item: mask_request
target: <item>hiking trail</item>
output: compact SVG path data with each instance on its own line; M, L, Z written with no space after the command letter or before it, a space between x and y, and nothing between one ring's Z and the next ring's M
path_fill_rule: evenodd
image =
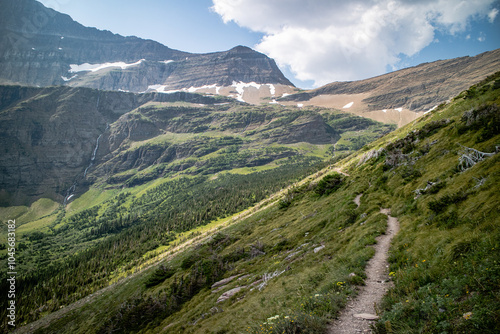
M386 233L376 238L377 243L374 245L375 255L368 262L366 268L366 275L365 286L361 287L357 296L353 299L349 301L345 308L340 314L338 318L333 321L328 330L328 334L372 333L370 328L372 321L378 319L376 312L376 306L380 304L383 296L392 285L388 273L388 252L390 245L392 239L399 229L399 221L394 217L390 216L390 209L381 209L380 212L388 216L388 224ZM361 195L356 198L356 205L360 201Z

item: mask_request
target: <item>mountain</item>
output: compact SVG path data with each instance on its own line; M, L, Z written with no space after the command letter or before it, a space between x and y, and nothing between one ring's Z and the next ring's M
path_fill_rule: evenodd
M36 86L62 85L129 92L155 92L168 93L180 91L229 96L238 100L254 104L312 105L339 109L376 120L401 126L417 118L427 111L446 101L476 82L495 72L499 68L500 50L491 51L474 57L465 57L423 64L365 80L349 82L335 82L313 90L300 92L281 72L274 61L265 55L243 46L237 46L228 51L203 54L195 54L171 49L157 42L134 37L125 37L106 31L85 27L74 21L69 16L45 7L35 0L5 0L0 3L0 84L14 84Z
M351 151L389 131L391 127L355 116L321 108L300 108L275 105L261 106L245 106L234 99L181 92L168 94L158 93L134 93L103 91L79 87L57 87L39 88L15 86L0 86L0 140L3 154L0 158L2 204L26 204L43 197L66 203L70 196L81 194L93 183L105 183L109 187L128 187L178 173L193 175L214 173L235 168L264 166L280 159L316 155L318 159L339 152Z
M19 249L16 258L19 264L16 291L17 321L17 333L113 333L243 333L325 333L343 308L369 285L389 287L384 299L375 305L377 314L372 322L375 333L494 333L500 330L499 299L499 205L500 75L499 71L413 122L374 141L348 156L341 157L301 177L296 165L281 164L276 168L248 174L228 173L156 179L133 187L107 188L99 185L63 208L44 198L27 207L2 208L0 214L18 222L16 234ZM389 267L378 280L370 281L367 262L376 252L373 247L388 228L388 208L393 221L397 217L400 227L386 255ZM246 124L241 117L231 119L233 138ZM133 117L146 119L152 116L150 107ZM2 299L2 318L6 329L7 300ZM181 129L186 126L176 114L172 124ZM289 186L275 181L279 178L298 181ZM2 289L8 290L8 280L1 279ZM7 261L7 249L2 249L2 260ZM244 210L254 198L256 205Z
M407 68L376 77L358 81L346 82L334 82L313 90L298 93L278 99L279 103L290 105L301 104L335 108L351 112L364 117L368 117L386 123L394 123L400 126L404 125L452 98L473 84L496 72L500 67L500 49L483 53L473 57L464 57L421 64L414 67Z
M69 16L45 7L35 0L6 0L1 2L0 21L0 83L39 86L64 85L88 87L105 90L121 90L133 92L186 90L231 95L242 100L257 101L264 97L279 97L294 90L294 86L281 72L272 59L247 47L238 46L228 51L205 54L193 54L171 49L157 42L133 37L125 37L109 32L86 27L72 20Z

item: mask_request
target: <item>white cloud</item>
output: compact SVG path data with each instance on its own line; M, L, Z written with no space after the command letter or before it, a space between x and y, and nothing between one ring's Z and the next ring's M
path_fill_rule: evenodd
M314 80L316 87L333 81L356 80L384 73L387 67L393 67L399 60L398 55L403 54L412 56L433 42L436 29L449 34L455 34L466 30L472 19L487 18L493 22L499 10L491 10L492 0L353 0L349 1L341 0L213 0L214 5L212 9L222 17L225 22L233 21L254 31L263 32L265 36L255 48L273 58L282 66L288 66L299 80Z
M492 9L488 14L488 18L490 23L493 23L499 12L500 11L496 8Z

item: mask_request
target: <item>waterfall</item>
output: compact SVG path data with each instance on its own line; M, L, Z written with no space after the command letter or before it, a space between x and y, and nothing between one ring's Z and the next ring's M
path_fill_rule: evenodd
M92 165L92 163L95 159L96 155L99 145L99 141L102 135L103 134L100 134L97 139L95 148L94 149L92 156L90 165Z
M65 206L70 198L74 196L74 194L73 193L76 188L76 182L77 184L76 180L75 183L67 190L65 198L63 202L64 207Z
M108 130L109 128L109 123L107 123L106 128L103 133L101 133L98 137L93 151L92 152L91 159L89 164L84 171L83 176L85 179L88 171L93 165L98 151L100 138L101 138L104 132ZM77 178L74 182L72 186L67 190L66 195L64 199L63 203L64 207L68 202L74 195L75 190L77 185L80 178Z

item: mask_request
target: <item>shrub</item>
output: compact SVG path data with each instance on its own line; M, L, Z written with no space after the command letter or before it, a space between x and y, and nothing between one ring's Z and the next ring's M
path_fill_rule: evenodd
M327 195L337 190L342 185L343 181L343 179L341 175L337 173L332 173L334 174L329 174L324 177L321 181L319 181L315 189L315 191L318 195L322 196L323 195Z
M467 194L463 192L458 192L455 194L449 194L445 195L438 199L430 202L428 204L429 209L438 214L444 211L448 206L452 204L456 204L463 201L467 198Z
M176 272L173 268L165 266L166 265L162 265L156 269L151 275L145 283L145 286L149 288L150 287L155 286L161 283L168 278L170 278Z
M417 137L421 140L434 134L440 129L450 124L450 120L448 119L440 119L442 120L432 121L424 125L421 129L416 132Z

